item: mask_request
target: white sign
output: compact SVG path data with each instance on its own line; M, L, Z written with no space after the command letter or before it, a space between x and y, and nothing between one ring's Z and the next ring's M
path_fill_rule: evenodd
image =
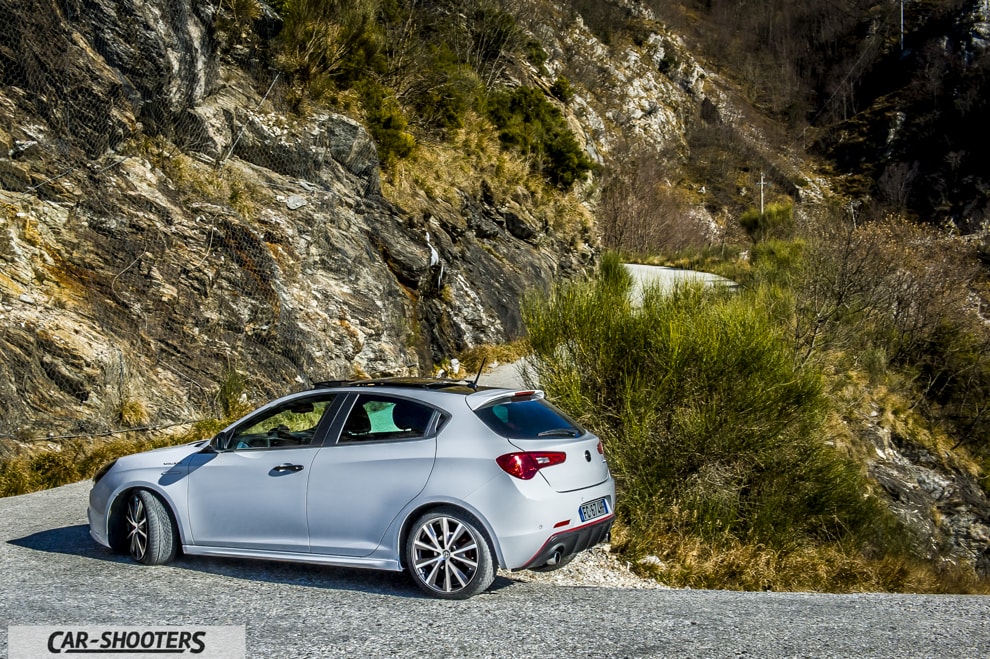
M245 626L127 626L9 626L8 631L8 659L33 659L61 656L112 657L117 659L180 656L215 659L243 659L246 655L246 639Z

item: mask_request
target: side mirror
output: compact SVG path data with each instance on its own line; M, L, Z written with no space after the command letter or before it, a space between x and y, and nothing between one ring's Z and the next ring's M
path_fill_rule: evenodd
M214 436L211 440L204 448L202 452L222 452L226 450L229 439L229 434L225 432L221 432Z

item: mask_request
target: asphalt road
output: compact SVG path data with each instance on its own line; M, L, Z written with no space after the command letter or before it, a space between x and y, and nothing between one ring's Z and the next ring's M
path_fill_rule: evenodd
M625 267L632 276L633 284L630 296L634 304L641 303L644 290L651 288L657 288L662 291L669 291L679 285L701 283L711 286L725 286L736 287L735 283L721 276L709 273L658 266L631 264L626 263Z
M249 657L461 657L740 657L808 656L941 657L990 657L990 597L886 595L876 594L838 595L671 590L636 590L556 586L499 577L489 592L462 603L427 599L401 574L233 560L182 558L169 566L145 567L110 553L90 540L84 519L88 482L0 501L0 647L6 655L8 625L245 625Z

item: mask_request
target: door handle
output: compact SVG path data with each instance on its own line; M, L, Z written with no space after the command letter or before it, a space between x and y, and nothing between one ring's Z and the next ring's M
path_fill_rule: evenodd
M303 465L285 463L277 466L273 468L273 471L281 473L282 472L297 472L303 470Z

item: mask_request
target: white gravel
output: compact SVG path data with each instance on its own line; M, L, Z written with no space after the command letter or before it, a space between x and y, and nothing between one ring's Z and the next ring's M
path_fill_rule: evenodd
M611 545L603 544L581 553L574 558L570 564L551 572L539 572L525 571L514 572L500 571L500 576L519 582L530 582L551 584L561 586L603 587L635 589L663 589L667 587L653 580L641 577L632 572L628 563L611 553Z

